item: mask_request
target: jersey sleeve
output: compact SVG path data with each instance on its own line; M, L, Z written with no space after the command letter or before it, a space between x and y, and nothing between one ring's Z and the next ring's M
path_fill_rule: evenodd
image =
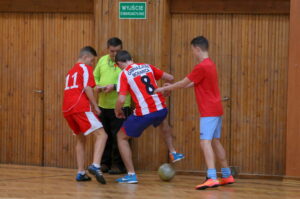
M202 67L196 66L191 72L191 73L187 75L187 78L191 81L195 83L193 84L197 84L199 83L203 80L205 73L205 72Z
M92 67L86 66L86 64L83 68L83 87L86 88L88 86L92 88L94 88L96 85L93 73Z
M117 92L121 95L127 95L129 90L129 87L128 80L125 73L123 72L121 72L119 76L119 80L117 86Z
M152 65L149 65L151 68L154 74L155 79L158 80L162 78L164 71L161 70Z

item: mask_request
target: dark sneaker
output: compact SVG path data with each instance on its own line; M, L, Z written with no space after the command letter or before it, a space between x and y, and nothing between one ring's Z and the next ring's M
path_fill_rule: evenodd
M90 173L95 176L98 182L102 184L106 184L106 182L104 178L100 168L96 168L94 165L90 165L89 167L88 165L88 169L89 173Z
M78 173L76 177L76 181L91 181L91 179L87 174L83 174L83 175L79 173Z

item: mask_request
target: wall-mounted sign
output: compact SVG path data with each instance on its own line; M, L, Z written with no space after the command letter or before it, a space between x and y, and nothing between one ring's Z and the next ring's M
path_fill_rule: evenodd
M147 6L146 2L119 2L119 18L122 19L146 19L147 13Z

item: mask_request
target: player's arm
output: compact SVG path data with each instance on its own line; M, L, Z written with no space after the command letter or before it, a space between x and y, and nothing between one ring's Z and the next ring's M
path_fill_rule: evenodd
M122 107L123 107L126 100L126 95L123 95L119 94L118 97L115 107L115 114L117 118L125 118L124 111L123 113Z
M194 82L192 82L185 87L185 88L189 88L194 87Z
M174 80L174 76L168 73L164 72L161 78L162 79L167 82L170 83L172 83Z
M118 98L115 107L115 114L117 118L125 118L124 111L123 113L122 107L123 107L126 100L126 96L129 90L129 87L127 78L125 74L126 73L121 72L119 76L119 78L117 86Z
M94 91L92 87L88 86L84 88L86 89L84 90L89 100L91 105L92 105L93 110L93 112L94 110L96 115L100 115L101 112L98 106L94 95Z
M187 77L183 79L182 80L170 85L159 88L158 87L155 91L156 93L159 92L169 91L174 90L180 88L184 88L190 84L192 83Z

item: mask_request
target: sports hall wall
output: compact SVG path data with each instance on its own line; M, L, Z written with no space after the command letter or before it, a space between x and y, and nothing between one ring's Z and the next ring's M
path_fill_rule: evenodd
M38 5L29 0L12 6L9 1L0 2L0 46L1 84L0 107L0 163L38 165L75 168L75 156L73 148L75 140L62 117L61 105L65 74L76 60L78 49L84 45L94 45L102 55L105 51L107 38L114 36L120 37L124 43L124 48L132 53L135 61L154 64L175 75L177 80L185 76L192 68L195 62L190 53L189 42L195 35L206 35L211 42L211 56L218 66L219 80L225 109L223 135L223 139L232 166L237 166L242 174L272 176L285 175L286 154L288 77L289 49L289 1L281 0L265 0L267 6L253 4L227 7L222 6L220 0L206 1L196 1L188 0L185 5L176 0L147 0L147 20L122 20L118 18L119 0L78 0L44 1ZM176 148L186 154L187 158L176 166L178 170L186 172L202 172L205 168L199 146L198 132L199 126L193 91L175 91L170 99L170 122L173 126ZM132 141L134 162L139 170L156 170L159 165L168 160L168 152L158 131L151 128L141 138ZM207 9L214 6L215 10L194 10L189 5L196 2L206 2ZM91 159L92 151L92 138L89 138L89 147L87 151ZM237 0L230 0L233 6Z

